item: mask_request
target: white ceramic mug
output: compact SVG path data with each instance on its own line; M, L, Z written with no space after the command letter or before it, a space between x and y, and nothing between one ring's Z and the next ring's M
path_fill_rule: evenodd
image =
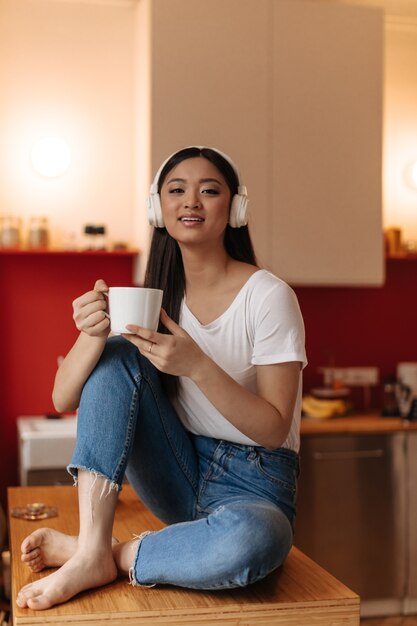
M134 287L109 287L108 300L109 316L111 324L111 330L114 334L129 333L126 327L129 323L135 325L153 330L157 330L163 295L163 291L158 289Z

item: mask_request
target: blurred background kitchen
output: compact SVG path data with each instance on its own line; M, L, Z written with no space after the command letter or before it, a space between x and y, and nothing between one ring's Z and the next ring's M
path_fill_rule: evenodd
M150 240L144 201L153 174L163 158L180 147L192 144L214 145L234 156L249 191L251 228L260 263L288 281L297 293L306 323L309 361L304 377L303 470L300 487L300 513L295 543L361 595L363 615L417 614L417 506L412 486L416 484L417 346L417 1L409 0L0 0L0 326L2 330L0 357L0 501L5 512L7 485L60 483L66 480L64 467L74 441L75 417L56 420L50 395L57 364L75 339L71 302L102 276L110 285L140 284Z

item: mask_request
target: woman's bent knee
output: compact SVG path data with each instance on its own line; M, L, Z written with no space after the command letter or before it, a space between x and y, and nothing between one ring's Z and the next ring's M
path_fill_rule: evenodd
M115 336L108 339L102 354L96 366L87 380L86 386L97 384L106 385L117 379L118 380L127 374L128 379L134 379L137 383L140 371L140 367L139 352L136 347L124 338L119 336Z
M290 522L284 513L278 508L268 504L253 504L249 506L232 506L227 513L230 518L233 540L226 543L222 560L226 585L230 587L246 586L262 579L282 564L291 549L293 538L293 534Z
M98 364L116 361L121 361L132 358L132 357L137 360L139 353L137 348L130 342L121 336L113 336L108 338L104 350Z
M254 529L253 524L241 533L242 539L241 545L247 547L243 550L244 554L242 564L240 584L245 585L251 584L263 578L282 564L287 556L292 544L293 536L291 526L286 516L277 508L273 515L258 519L258 523ZM245 542L242 534L246 534L246 540ZM247 533L250 529L250 534Z

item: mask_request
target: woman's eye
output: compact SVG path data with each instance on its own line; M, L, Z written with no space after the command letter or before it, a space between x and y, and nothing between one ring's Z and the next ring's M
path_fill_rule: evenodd
M219 191L218 190L213 188L208 188L210 189L204 189L203 188L202 193L210 195L219 195Z
M171 194L174 194L183 193L183 189L181 188L173 188L169 190L170 195Z

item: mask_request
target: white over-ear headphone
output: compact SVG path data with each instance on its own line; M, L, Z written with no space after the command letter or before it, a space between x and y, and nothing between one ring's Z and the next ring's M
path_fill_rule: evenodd
M229 156L217 149L213 148L209 148L225 159L232 167L236 175L238 182L238 192L232 197L229 219L229 225L234 228L238 228L247 225L247 212L248 200L246 186L241 183L239 173L237 167ZM169 156L162 164L156 174L150 188L150 193L146 202L148 213L148 220L151 225L159 228L164 227L164 222L158 189L159 179L163 169L170 159L181 150ZM190 146L190 148L204 149L204 146Z

